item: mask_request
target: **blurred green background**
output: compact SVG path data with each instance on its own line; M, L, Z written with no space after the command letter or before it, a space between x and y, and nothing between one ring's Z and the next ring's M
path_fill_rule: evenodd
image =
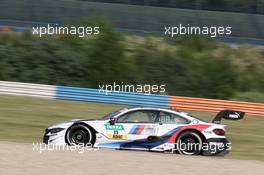
M80 38L76 36L64 35L47 36L41 37L33 36L30 31L22 33L12 33L0 32L0 80L83 87L98 88L98 84L112 84L113 82L126 84L149 84L166 85L166 94L183 96L238 100L264 103L264 17L263 12L264 0L120 0L102 0L95 2L76 0L0 0L0 26L20 27L29 29L35 26L48 25L46 23L81 26L100 26L100 35ZM54 123L75 118L98 118L123 106L103 104L83 103L1 95L0 100L0 140L31 142L41 141L44 128ZM228 157L235 158L263 160L263 118L248 116L240 122L222 121L229 126L228 136L234 148ZM177 26L181 24L188 24L196 26L232 26L232 36L214 39L204 36L178 36L174 38L168 38L164 36L164 26ZM210 121L215 114L192 112ZM240 44L239 40L243 40L245 44ZM253 46L252 41L259 44Z
M254 45L224 42L204 36L178 36L174 38L167 38L164 34L164 26L176 26L180 24L188 24L198 26L232 26L232 37L222 37L231 41L235 38L250 39L257 41L264 41L264 29L263 0L248 1L224 0L146 0L142 1L132 0L105 0L95 2L75 0L0 0L0 25L27 27L46 25L47 23L82 26L100 26L100 35L81 38L74 36L47 36L43 37L33 36L31 32L19 33L0 33L0 80L84 87L97 88L99 84L110 84L114 82L128 84L166 84L166 94L183 96L238 100L264 103L264 45Z
M118 3L136 5L154 6L167 7L195 9L209 10L220 11L230 11L239 12L260 13L264 14L264 1L262 0L80 0L83 1L101 2L112 3Z
M57 85L66 85L84 87L98 88L98 84L111 84L114 82L128 84L166 84L166 94L173 95L226 99L230 99L260 102L264 102L263 94L264 92L264 56L260 49L247 45L241 45L233 48L226 44L217 42L212 39L194 36L172 39L150 36L144 37L127 35L114 32L108 24L104 24L105 26L100 35L93 37L81 39L73 36L45 37L40 38L29 33L17 34L0 34L0 80L37 83Z
M195 26L232 26L232 37L240 37L244 40L248 38L260 39L264 39L264 20L263 16L264 10L262 6L258 8L261 13L259 15L248 10L236 12L241 5L249 9L253 7L249 4L257 5L263 3L264 0L180 0L160 0L161 6L128 5L136 1L132 0L126 0L128 4L116 3L108 3L94 2L75 0L0 0L0 25L6 25L24 27L30 27L36 25L43 25L43 23L63 23L68 20L77 21L83 18L90 17L101 17L110 22L117 31L127 31L138 34L143 35L147 33L164 34L164 26L179 26L179 24ZM180 8L171 8L183 4L203 5L202 3L208 1L215 8L220 10L214 11ZM169 3L166 7L162 7L161 3ZM231 7L230 11L223 11L226 7ZM107 2L122 2L122 0L115 1L111 0ZM222 3L229 4L224 6L218 5ZM150 2L154 2L156 0L147 0ZM147 2L141 0L137 2ZM246 5L243 5L244 1Z

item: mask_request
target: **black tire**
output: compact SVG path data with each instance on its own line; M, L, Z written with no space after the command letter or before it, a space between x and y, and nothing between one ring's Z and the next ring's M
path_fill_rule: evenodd
M201 137L195 132L191 131L187 131L185 132L184 132L178 137L176 141L176 145L175 145L177 150L180 154L187 155L198 155L200 154L202 150L202 146L203 142Z
M70 145L78 145L93 146L95 139L95 137L93 131L87 126L83 124L76 124L69 128L69 129L66 134L66 142Z

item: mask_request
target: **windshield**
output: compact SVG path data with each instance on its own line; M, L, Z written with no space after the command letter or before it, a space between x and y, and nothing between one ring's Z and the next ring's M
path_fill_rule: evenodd
M119 110L112 112L108 114L101 118L104 120L107 120L114 117L116 115L120 113L121 111L122 110Z

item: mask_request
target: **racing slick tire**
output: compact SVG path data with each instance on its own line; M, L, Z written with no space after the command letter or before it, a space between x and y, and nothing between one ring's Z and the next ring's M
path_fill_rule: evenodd
M70 145L77 145L90 146L92 147L94 143L95 139L95 135L90 127L87 126L83 124L76 124L72 126L71 126L66 133L66 142Z
M191 131L187 131L185 132L184 132L177 138L175 146L177 151L181 154L186 155L198 155L200 154L202 150L202 146L203 142L201 137L195 132Z

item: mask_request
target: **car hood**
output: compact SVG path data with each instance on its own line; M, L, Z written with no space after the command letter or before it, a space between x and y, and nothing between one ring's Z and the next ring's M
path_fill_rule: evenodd
M101 119L72 119L72 120L64 122L58 123L48 127L48 129L57 128L67 128L71 126L73 124L77 122L83 122L88 124L91 123L97 123L97 122L99 123L105 121Z

